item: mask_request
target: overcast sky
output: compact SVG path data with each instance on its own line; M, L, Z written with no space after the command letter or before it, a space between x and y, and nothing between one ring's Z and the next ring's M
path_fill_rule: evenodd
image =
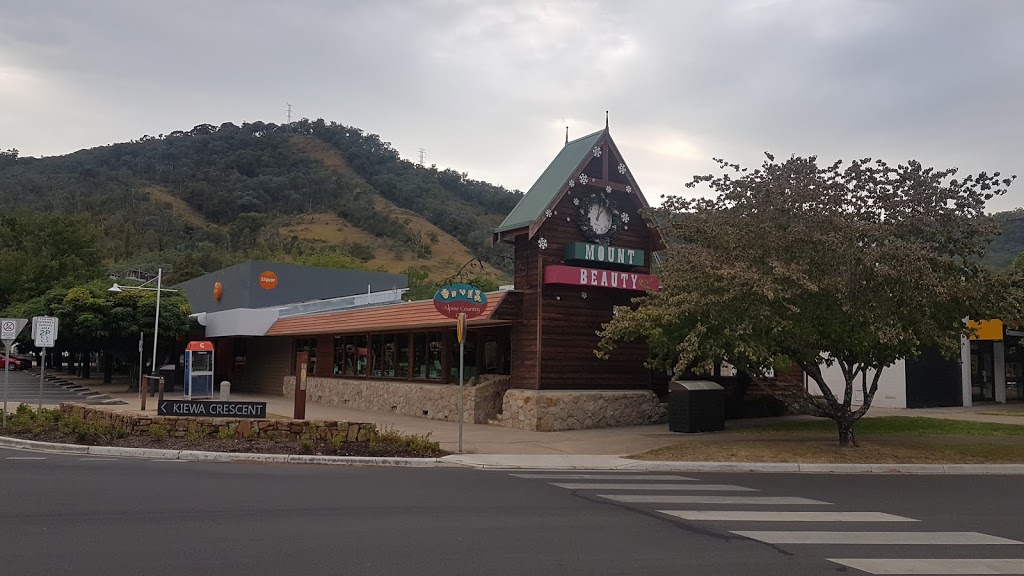
M427 163L468 172L471 177L526 191L562 145L567 124L573 139L600 128L609 109L612 134L647 198L655 204L663 193L685 193L683 182L712 168L713 156L749 164L760 162L762 153L813 155L829 160L871 156L899 163L913 157L928 165L1021 174L1016 190L989 205L999 211L1024 204L1024 1L666 0L521 1L517 0L172 0L0 0L0 149L18 148L24 156L54 155L210 123L257 121L284 123L286 102L293 104L293 118L324 118L379 134L409 160L425 147Z

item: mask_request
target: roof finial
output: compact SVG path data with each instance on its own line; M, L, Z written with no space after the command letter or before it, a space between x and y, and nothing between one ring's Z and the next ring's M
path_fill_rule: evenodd
M566 126L565 139L565 144L567 145L569 141L569 126Z
M609 127L609 112L610 111L606 110L606 131Z

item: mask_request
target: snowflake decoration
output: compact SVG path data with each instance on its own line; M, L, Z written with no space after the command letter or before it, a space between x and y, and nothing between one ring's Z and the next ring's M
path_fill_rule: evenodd
M570 217L566 217L566 221L568 222L571 221Z
M549 209L545 211L545 216L549 218L552 217L553 213L552 210Z
M624 225L623 228L624 230L628 230L628 226Z
M621 215L621 219L623 223L628 223L629 221L629 214L627 213L622 213Z
M579 206L580 202L579 198L578 197L573 199L573 204L577 206Z
M626 166L622 163L621 162L618 166L618 170L619 174L625 174L626 172Z
M595 146L592 151L594 157L600 157L602 154L602 150L599 146Z
M612 192L612 187L609 185L608 184L605 188L605 192L609 194Z
M586 291L582 291L584 292L581 292L581 298L583 299L587 299L588 295Z
M584 185L586 185L589 179L587 175L582 173L579 177L579 182Z
M632 187L629 185L628 184L625 188L626 193L632 193Z
M540 237L538 241L538 247L542 250L546 249L548 245L547 241L544 237Z
M571 188L575 186L575 180L571 180L568 182L568 186Z

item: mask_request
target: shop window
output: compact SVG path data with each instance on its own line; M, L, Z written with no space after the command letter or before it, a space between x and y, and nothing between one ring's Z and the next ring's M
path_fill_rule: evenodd
M395 335L388 334L382 336L383 342L383 377L395 377Z
M334 336L333 355L334 360L332 374L336 376L347 374L354 374L354 364L351 364L351 358L349 352L351 345L351 337Z
M233 338L231 344L232 356L234 369L239 370L244 368L247 361L247 344L248 340L243 338Z
M371 355L372 369L370 373L372 377L381 377L383 370L384 349L383 348L383 335L374 335L370 337L371 347Z
M291 373L294 375L298 352L308 352L307 376L312 376L316 374L317 348L317 341L314 337L313 339L295 339L295 346L292 357L291 368Z
M396 336L396 376L406 378L410 378L409 355L409 334L400 334Z
M360 376L366 376L368 368L368 358L367 337L364 335L358 335L351 338L352 349L351 347L352 362L355 367L355 375Z
M467 381L478 374L477 359L477 347L479 340L477 333L468 333L465 335L464 350L464 379ZM456 337L452 339L450 370L452 382L458 383L459 373L459 359L460 349Z
M430 332L428 333L415 333L412 338L413 342L413 378L440 380L442 375L441 368L441 361L442 345L440 332Z

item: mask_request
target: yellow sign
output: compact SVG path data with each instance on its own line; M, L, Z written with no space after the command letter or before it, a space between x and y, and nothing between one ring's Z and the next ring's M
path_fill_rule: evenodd
M465 333L467 317L465 313L459 313L457 321L457 340L460 344L464 342Z
M968 321L968 326L974 331L970 338L972 340L982 340L1003 341L1003 322L1000 320L991 320L973 321Z

